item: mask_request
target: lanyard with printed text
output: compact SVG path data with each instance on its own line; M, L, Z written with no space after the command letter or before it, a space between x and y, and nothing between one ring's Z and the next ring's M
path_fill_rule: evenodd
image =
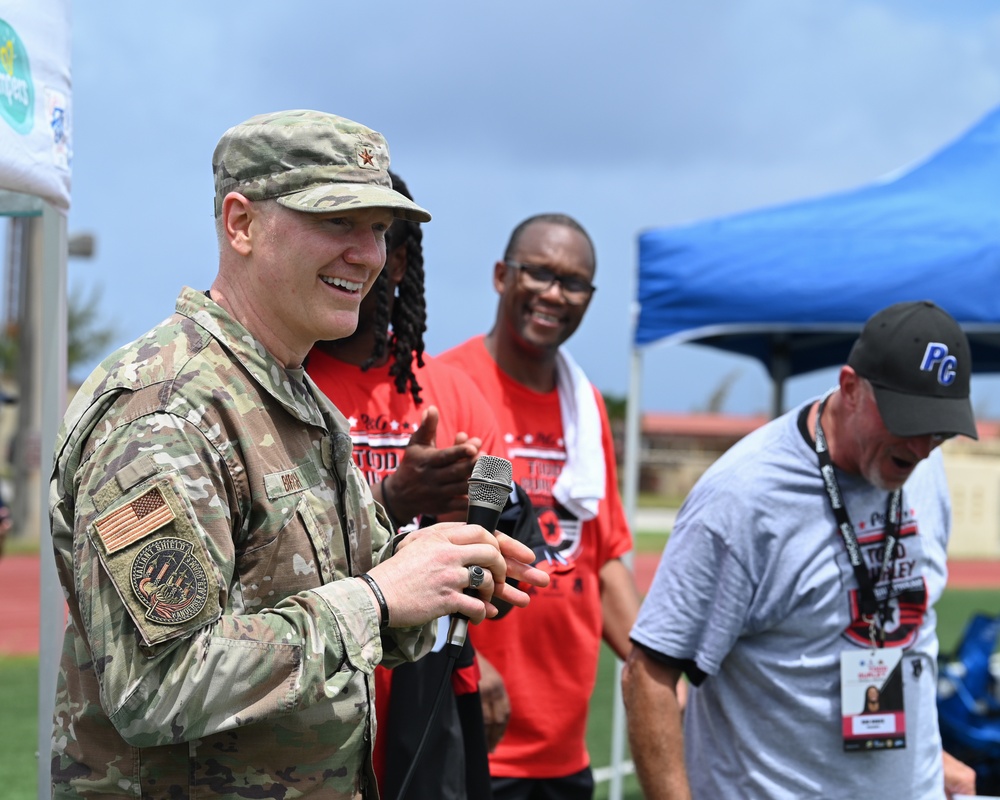
M884 628L888 604L891 593L895 551L901 520L901 504L902 490L898 489L889 493L885 516L883 557L878 580L874 582L865 564L855 530L847 514L821 423L821 418L829 393L819 403L816 421L815 447L826 492L858 583L861 619L869 624L869 633L874 648L877 634L879 647L884 642L885 632ZM884 593L878 588L884 583ZM882 595L881 603L876 595Z

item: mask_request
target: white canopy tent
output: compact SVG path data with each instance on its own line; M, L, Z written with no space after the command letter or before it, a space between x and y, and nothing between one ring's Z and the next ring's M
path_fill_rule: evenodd
M66 280L67 230L66 213L69 209L71 149L70 102L70 0L6 0L0 10L0 215L20 219L25 228L21 290L19 341L21 368L21 425L39 441L37 515L42 558L38 733L38 798L50 797L51 725L64 607L55 572L47 512L48 481L59 421L64 410L66 391Z

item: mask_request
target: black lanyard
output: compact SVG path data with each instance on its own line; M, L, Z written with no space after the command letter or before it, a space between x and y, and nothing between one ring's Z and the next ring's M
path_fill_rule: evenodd
M878 581L874 582L864 562L855 530L847 514L821 423L821 418L829 393L819 403L816 421L815 447L826 492L858 583L861 618L868 623L873 646L876 646L876 633L879 647L883 644L885 636L884 628L892 585L896 545L901 524L902 489L894 490L888 494L885 516L883 557ZM875 589L881 583L885 584L884 593ZM877 594L883 595L880 603Z

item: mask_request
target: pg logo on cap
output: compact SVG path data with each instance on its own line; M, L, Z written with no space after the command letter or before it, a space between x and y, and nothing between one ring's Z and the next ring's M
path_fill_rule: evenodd
M937 370L937 382L943 386L949 386L955 381L958 362L955 356L950 355L947 345L937 342L928 342L920 366L920 371L932 372Z

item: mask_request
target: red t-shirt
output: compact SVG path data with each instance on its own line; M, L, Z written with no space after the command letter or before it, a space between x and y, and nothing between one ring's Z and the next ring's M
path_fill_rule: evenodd
M436 444L442 448L453 446L457 432L482 439L481 453L497 454L498 441L496 423L491 409L476 385L457 369L424 355L425 367L419 368L414 360L412 367L421 391L422 405L415 405L411 393L399 394L389 371L391 363L363 371L357 366L339 360L315 348L308 357L307 372L320 389L348 419L354 450L354 460L372 486L395 471L410 437L419 426L424 410L433 404L439 411Z
M589 700L594 688L603 629L599 572L604 563L629 551L633 545L618 490L613 442L603 400L595 389L601 420L607 486L596 518L582 523L553 499L551 490L566 460L558 390L538 394L507 376L487 352L481 335L439 356L439 360L457 367L478 383L484 397L493 404L505 455L513 464L514 478L532 498L548 549L537 565L551 574L549 587L530 590L531 602L526 609L514 609L502 619L469 627L475 650L490 661L503 676L512 707L508 729L490 759L491 774L498 777L562 777L580 771L589 764L585 738Z
M453 445L457 432L482 439L481 453L498 455L499 440L493 413L477 386L458 370L425 355L423 369L414 360L412 367L421 391L422 402L418 407L409 392L402 394L397 391L394 378L388 374L392 362L363 371L358 366L341 361L315 348L308 357L307 372L320 389L348 419L355 462L372 486L396 470L411 435L418 428L425 409L433 404L440 411L435 444L441 448ZM376 668L376 727L385 730L391 693L392 671L380 666ZM454 671L452 683L455 694L478 691L478 663ZM376 736L374 767L380 782L384 773L384 736Z

